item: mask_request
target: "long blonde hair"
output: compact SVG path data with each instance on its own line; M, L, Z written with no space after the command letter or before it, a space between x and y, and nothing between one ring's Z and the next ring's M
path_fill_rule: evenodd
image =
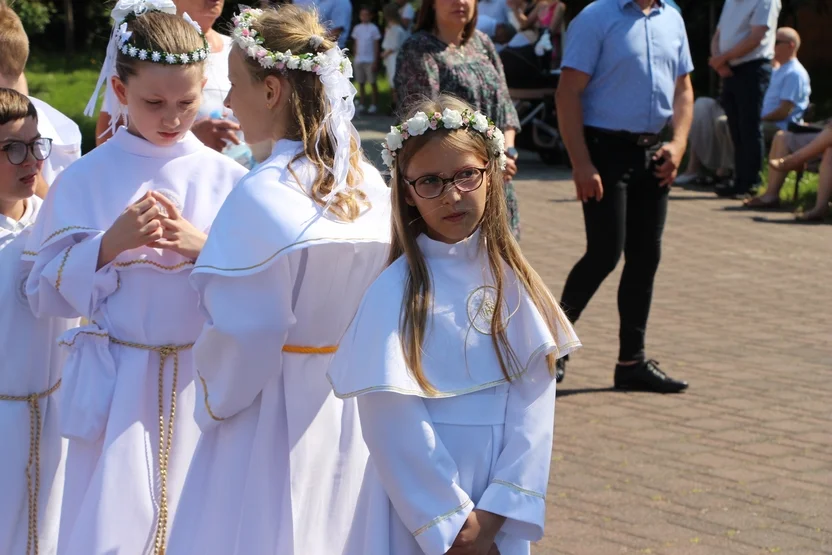
M334 175L325 168L332 168L335 154L325 122L326 115L331 111L330 104L318 75L311 72L262 68L257 61L245 54L247 66L251 75L261 81L272 75L286 80L292 88L290 103L291 119L288 123L286 138L301 141L304 150L294 158L293 162L305 157L317 168L317 175L311 189L311 197L321 206L325 205L323 199L336 185ZM264 39L262 46L271 52L284 52L289 49L294 54L325 52L337 44L327 37L326 29L318 22L318 13L288 4L264 10L251 27ZM354 221L368 204L365 194L356 187L363 179L361 168L362 155L359 144L351 138L350 145L350 170L347 177L348 190L336 194L330 206L334 214L346 221ZM312 40L317 36L324 40Z
M423 390L429 394L437 393L422 370L422 349L432 304L432 285L425 258L417 242L417 237L428 230L416 207L407 203L407 184L403 176L411 159L428 141L443 140L447 147L461 153L471 152L488 161L485 179L488 187L484 214L480 226L480 248L485 248L496 291L495 306L504 307L504 264L512 270L544 318L553 337L558 338L558 328L567 326L554 298L540 277L525 259L508 225L506 203L502 173L482 134L464 129L452 130L439 129L408 138L398 152L392 178L393 227L389 263L403 256L407 259L408 270L401 310L400 327L401 343L410 372ZM503 310L494 310L491 326L492 342L502 371L507 380L515 379L525 368L508 342ZM460 111L473 109L463 101L449 95L441 95L435 100L424 100L413 105L409 117L420 111L429 114L449 109ZM547 362L550 372L554 371L556 357L555 353L547 355Z

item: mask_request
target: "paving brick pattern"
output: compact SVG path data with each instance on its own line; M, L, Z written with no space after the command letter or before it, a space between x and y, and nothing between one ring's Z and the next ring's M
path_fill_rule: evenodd
M832 554L832 287L832 226L791 225L789 213L761 214L737 210L737 201L723 201L708 193L674 189L648 332L648 352L672 375L690 381L689 391L675 397L611 391L618 327L616 292L622 263L601 287L576 328L585 346L571 361L558 393L555 444L549 490L546 537L532 549L535 554L601 555L627 553L680 555L761 554L776 553L801 555ZM581 211L568 172L544 166L526 153L517 184L523 229L522 250L558 297L570 268L582 255L585 245ZM385 122L364 133L368 152L376 150Z

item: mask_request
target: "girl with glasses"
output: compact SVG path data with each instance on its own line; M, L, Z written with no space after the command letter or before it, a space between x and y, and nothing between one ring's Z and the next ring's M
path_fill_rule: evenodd
M357 397L362 433L371 454L348 553L366 555L389 554L481 555L529 553L530 543L543 537L545 497L553 437L555 397L554 361L580 346L578 339L546 286L522 255L506 220L502 169L505 162L503 135L484 115L450 96L419 104L409 119L388 134L382 156L392 172L393 235L388 267L369 288L328 372L337 397Z

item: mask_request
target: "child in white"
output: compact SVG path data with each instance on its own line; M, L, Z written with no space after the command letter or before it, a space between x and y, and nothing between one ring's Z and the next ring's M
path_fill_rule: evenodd
M312 14L298 6L284 5L272 10L247 9L233 18L235 46L229 59L233 87L228 99L247 136L259 141L271 138L277 142L270 158L252 171L232 193L218 215L192 277L207 322L194 348L204 398L197 406L197 420L203 432L189 472L167 555L341 554L351 524L368 453L361 439L355 402L335 399L326 378L326 369L367 285L380 273L389 244L389 191L377 171L361 159L357 132L352 125L354 89L349 81L349 61Z
M25 244L41 206L41 200L34 195L37 177L50 153L52 141L40 135L36 108L27 97L11 89L0 88L0 173L0 304L0 333L3 339L2 361L0 365L0 436L3 440L4 453L0 465L0 553L54 555L57 545L60 499L63 487L65 442L61 439L58 424L58 392L64 358L56 343L61 333L78 324L76 320L48 317L34 318L25 295L25 283L30 264L21 261Z
M386 24L384 37L381 45L382 51L381 55L385 66L388 81L391 87L391 93L394 109L398 101L395 89L394 88L397 56L400 49L408 35L401 23L399 5L392 3L385 6L383 12Z
M531 542L542 538L554 423L555 391L554 362L580 345L566 318L513 239L506 220L501 168L505 162L503 136L493 124L461 101L444 96L420 105L404 127L391 128L383 154L392 172L394 227L389 268L370 286L328 372L338 398L357 398L362 429L371 456L356 517L356 526L347 553L357 555L400 555L462 553L516 555L529 553Z
M192 415L196 398L191 348L204 322L188 277L219 207L246 169L201 143L189 130L199 107L207 45L201 32L162 0L135 14L133 0L121 0L112 13L116 24L102 78L115 71L111 84L121 104L129 107L128 127L119 127L114 137L69 167L52 187L28 243L28 257L35 263L26 285L30 304L36 315L83 316L91 323L68 332L59 342L70 350L62 390L61 431L69 440L62 514L58 554L111 555L162 554L199 431Z
M374 13L370 8L365 6L360 9L360 23L353 28L351 36L354 42L354 72L360 95L359 111L366 109L369 114L377 113L378 95L377 75L380 56L380 41L382 37L378 28L373 22ZM371 86L371 104L367 108L366 99L366 85Z

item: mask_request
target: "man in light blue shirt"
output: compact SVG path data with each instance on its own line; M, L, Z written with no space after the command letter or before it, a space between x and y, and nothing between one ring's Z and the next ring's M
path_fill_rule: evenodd
M614 269L623 251L626 259L619 287L620 349L613 382L618 389L642 390L666 393L684 391L688 383L670 378L645 353L645 334L655 274L658 268L669 190L685 150L692 117L693 93L689 75L693 68L685 27L680 12L660 0L595 0L574 19L568 29L557 96L559 126L573 166L573 177L583 208L588 250L568 276L561 300L568 317L574 323L608 274ZM558 382L563 377L566 362L560 358L557 371ZM669 142L662 142L665 135L672 136Z
M726 197L742 196L760 185L759 174L763 160L764 142L761 125L761 114L763 98L770 82L772 69L771 61L774 56L775 34L782 0L725 0L716 32L712 40L709 64L723 79L723 88L720 102L726 114L735 152L735 178L733 184L718 184L715 188L716 194Z
M800 37L794 29L786 27L777 29L774 60L780 65L773 71L771 81L764 97L761 113L761 118L764 123L768 122L776 129L787 130L789 122L802 123L803 115L809 105L811 90L809 74L796 57L800 44Z

